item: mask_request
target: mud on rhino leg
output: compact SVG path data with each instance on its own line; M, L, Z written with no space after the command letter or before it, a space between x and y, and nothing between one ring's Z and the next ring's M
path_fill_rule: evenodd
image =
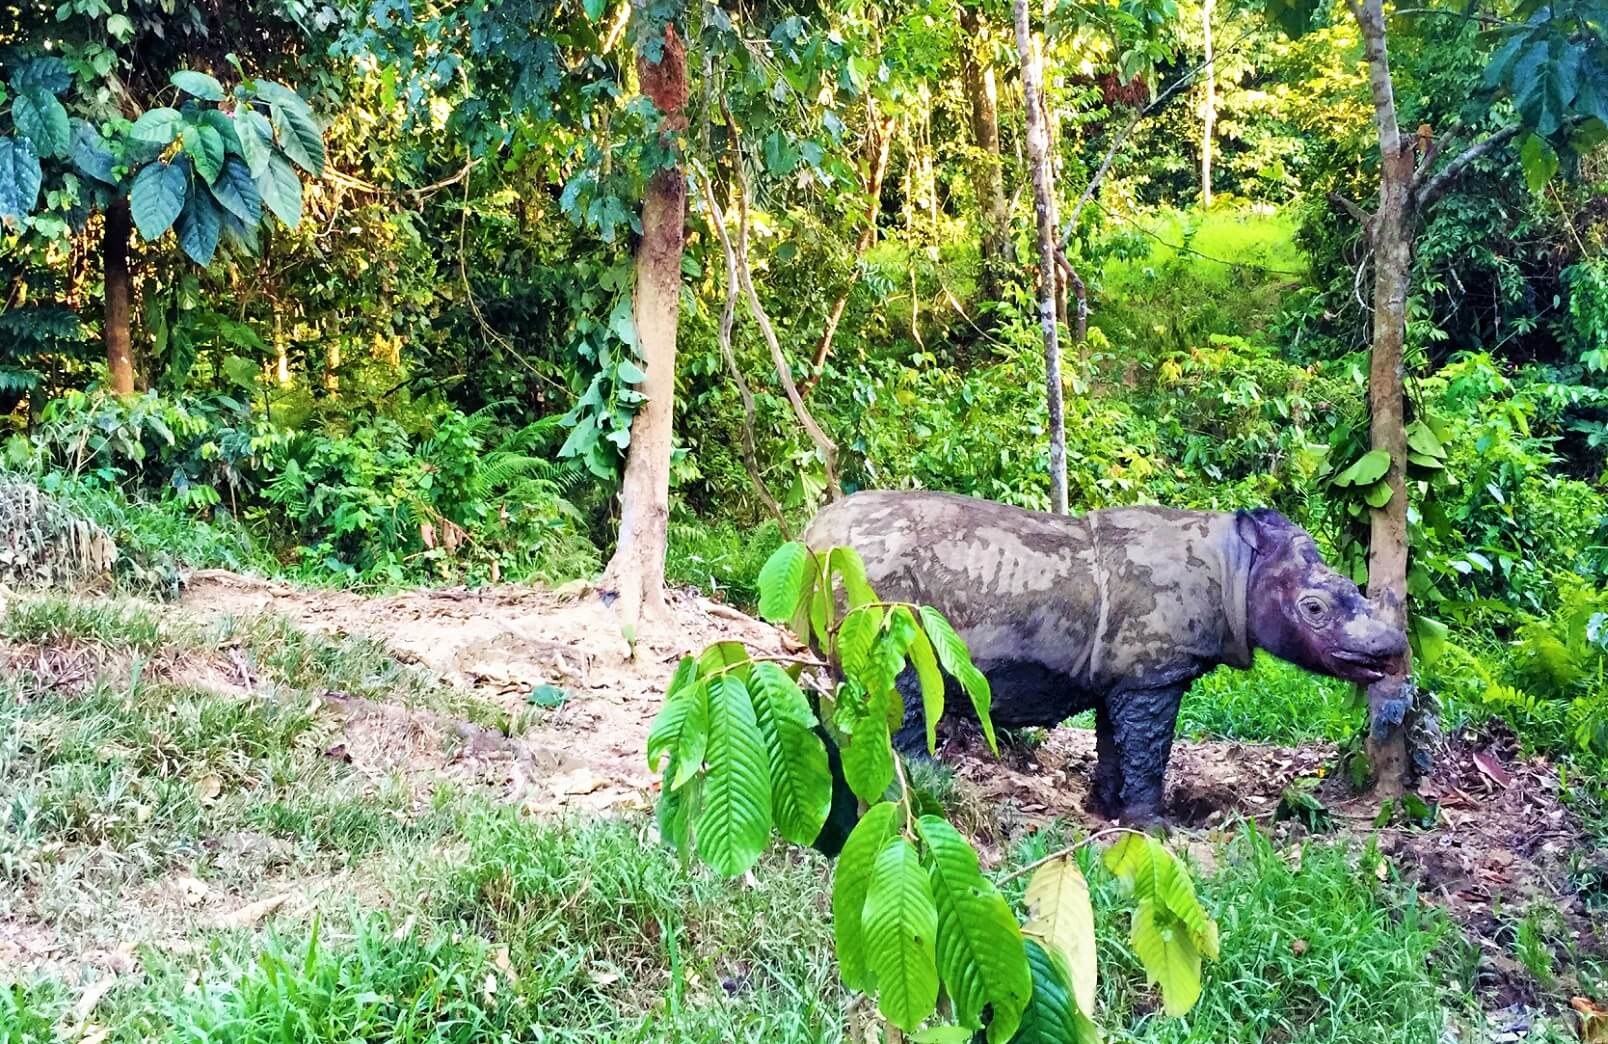
M1103 703L1096 707L1096 727L1097 761L1089 803L1090 810L1106 818L1117 818L1121 812L1121 798L1123 778L1122 767L1116 746L1114 726L1107 706Z
M896 680L896 689L904 704L904 715L902 725L894 735L893 742L896 750L911 758L929 758L926 742L925 719L920 693L919 679L913 668L905 667Z
M1185 686L1175 685L1155 688L1131 690L1108 697L1112 726L1112 736L1121 778L1121 790L1117 805L1122 821L1129 823L1149 823L1159 818L1163 806L1165 774L1173 741L1177 717Z

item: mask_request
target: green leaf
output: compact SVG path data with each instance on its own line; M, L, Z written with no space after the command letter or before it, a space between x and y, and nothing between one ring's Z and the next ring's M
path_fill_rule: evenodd
M1365 490L1363 496L1364 501L1372 508L1383 509L1392 497L1393 492L1389 484L1383 481L1374 483Z
M1214 960L1217 953L1217 927L1200 905L1187 871L1177 858L1156 840L1148 836L1128 834L1103 854L1106 867L1130 887L1135 898L1141 902L1155 902L1163 914L1178 921L1191 934L1194 945Z
M844 778L855 794L868 803L881 799L893 781L895 773L894 756L887 716L873 696L867 713L856 721L853 732L841 749Z
M247 106L236 109L233 119L235 132L241 148L241 155L245 160L253 179L260 179L268 169L273 152L272 148L273 132L267 120L259 113Z
M923 606L920 611L924 629L944 670L957 680L969 696L990 749L997 755L998 749L990 714L991 692L987 679L973 664L965 643L941 614L931 607Z
M222 168L225 154L223 138L215 128L206 125L188 124L182 130L183 149L191 158L197 173L210 185L216 180Z
M812 555L805 545L795 540L780 545L769 557L758 574L759 611L762 618L776 624L786 623L794 616L800 602L806 592L806 579L811 576Z
M1447 645L1448 629L1445 624L1431 618L1414 613L1411 620L1412 633L1416 646L1417 658L1424 667L1431 666L1443 656Z
M767 756L749 696L742 680L728 673L708 682L708 737L705 755L707 766L703 791L703 806L697 821L696 840L698 854L709 866L727 877L741 874L756 862L768 842L771 828L771 783Z
M701 787L698 782L676 789L663 789L655 812L660 831L661 841L675 848L684 863L689 857L691 852L692 832L691 828L701 805ZM669 776L680 774L681 769L672 757L665 772Z
M916 1044L969 1044L975 1034L975 1030L955 1025L940 1025L927 1027L911 1035L908 1039Z
M1520 149L1520 160L1527 184L1532 192L1540 193L1552 179L1559 169L1559 158L1550 144L1540 135L1533 132L1525 136Z
M72 74L67 62L55 55L42 55L28 58L18 62L10 80L10 85L18 94L38 88L56 96L63 95L72 85Z
M12 101L12 118L17 132L32 142L38 154L42 156L67 156L71 139L71 131L67 113L61 102L51 93L43 88L35 87L23 91Z
M847 607L852 608L876 601L876 595L868 583L863 558L852 548L840 546L831 549L829 553L829 563L832 573L843 581Z
M224 162L218 177L210 186L211 193L222 207L248 225L255 225L262 220L263 201L244 161L237 156L230 156Z
M849 835L834 867L832 893L833 931L841 978L845 986L852 990L868 991L873 987L868 968L863 930L863 910L876 857L893 837L897 836L900 825L899 806L889 801L871 805Z
M130 192L130 206L133 219L143 239L148 242L157 239L170 228L183 210L188 193L189 175L181 164L158 162L145 166L134 178Z
M1100 1044L1100 1035L1097 1027L1080 1007L1068 986L1063 968L1036 940L1027 937L1024 948L1025 956L1032 974L1032 995L1021 1017L1020 1027L1010 1044Z
M1312 29L1315 14L1323 6L1316 0L1265 0L1264 13L1285 35L1293 39L1301 37Z
M1332 482L1337 486L1365 486L1376 482L1386 474L1390 465L1390 454L1384 450L1374 450L1365 454L1339 474Z
M872 685L869 677L871 649L882 623L883 611L879 606L864 606L847 612L838 629L836 651L845 676L873 693L880 691Z
M746 678L751 659L746 648L742 643L733 641L721 641L708 646L698 658L696 677L703 678L731 668L730 673Z
M289 228L294 229L300 220L302 204L302 187L299 179L291 165L276 154L270 156L264 173L255 179L261 196L268 208Z
M541 708L550 710L562 707L568 701L568 693L562 688L548 683L544 683L533 687L526 699L528 703Z
M1184 925L1152 900L1146 899L1138 903L1133 916L1131 943L1150 979L1160 987L1166 1012L1175 1017L1184 1016L1194 1005L1201 994L1201 967L1200 954Z
M1018 924L1000 893L981 873L977 855L968 842L947 821L936 816L922 816L917 825L930 853L930 885L938 916L936 943L936 963L959 1025L980 1028L985 1008L991 1008L989 1039L1004 1040L1014 1033L1033 987Z
M682 786L702 768L709 737L709 713L707 688L700 684L693 684L668 697L651 725L647 745L648 768L656 772L664 755L669 754L677 768L677 774L666 776L665 788L674 790Z
M315 177L321 175L325 164L325 151L321 132L304 105L299 107L276 102L271 106L273 126L277 133L280 146L286 155L304 170Z
M754 665L749 682L757 722L767 750L772 792L772 818L783 839L806 846L816 840L830 812L833 780L824 743L814 730L817 721L797 683L781 667L769 662Z
M0 136L0 221L19 220L30 215L36 206L42 181L42 171L37 154L30 141Z
M1024 934L1036 939L1050 952L1065 962L1065 970L1079 1009L1086 1013L1094 1012L1097 982L1095 927L1088 886L1075 860L1069 855L1051 861L1034 872L1024 897L1030 916L1023 928Z
M935 950L938 916L927 878L914 847L902 837L895 837L880 851L873 866L863 914L866 963L877 994L879 1010L888 1021L906 1031L914 1031L935 1010L939 986Z
M1441 440L1431 426L1420 419L1406 428L1409 447L1419 454L1442 459L1446 458L1446 451Z
M589 20L595 22L600 20L604 13L606 0L583 0L583 8Z
M180 113L175 109L163 107L145 111L134 123L129 133L134 139L156 145L166 146L176 138L185 121Z
M173 73L169 80L171 84L181 90L203 100L216 102L225 99L225 92L222 86L214 77L201 72L189 70L180 70Z
M917 674L921 693L929 754L936 752L936 729L944 711L945 685L931 643L924 631L918 630L912 640L908 651L910 660Z
M78 170L96 180L109 185L117 185L117 179L114 172L116 160L108 144L93 125L84 120L73 120L70 148L71 159Z
M208 192L194 191L189 194L187 203L177 222L176 231L181 248L196 264L205 267L211 264L221 235L221 218L219 209Z

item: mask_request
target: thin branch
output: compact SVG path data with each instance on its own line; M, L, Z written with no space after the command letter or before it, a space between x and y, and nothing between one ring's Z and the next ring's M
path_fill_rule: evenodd
M1467 147L1436 174L1420 184L1415 184L1413 194L1416 207L1420 209L1433 205L1474 162L1508 143L1525 129L1517 124L1498 131L1481 141Z
M732 346L732 334L738 297L740 289L736 253L725 230L725 216L718 204L710 175L700 169L702 186L713 224L723 250L726 270L726 293L718 331L718 342L726 366L738 390L744 412L741 455L757 494L773 517L778 521L784 539L792 540L790 528L779 503L772 494L764 480L758 464L755 434L756 411L754 398L740 370Z
M1075 843L1053 852L1037 860L1006 875L995 882L997 887L1002 886L1033 871L1046 864L1072 855L1078 850L1100 838L1116 834L1131 834L1143 837L1149 836L1132 828L1119 826L1101 830L1089 835Z
M1357 221L1366 231L1373 216L1359 205L1337 192L1331 192L1326 196L1331 202L1341 207Z
M790 364L781 347L774 329L753 286L747 252L749 217L749 188L746 174L740 161L733 165L738 182L738 234L735 251L739 277L751 312L770 350L778 376L795 415L822 456L830 500L840 499L843 495L836 473L837 447L830 437L819 427L801 397L792 376ZM727 108L724 113L733 144L740 157L741 139L734 119Z
M337 185L350 190L371 194L408 196L420 200L463 181L481 161L477 158L470 158L459 171L434 183L411 189L393 189L375 185L332 168L327 168L323 177Z

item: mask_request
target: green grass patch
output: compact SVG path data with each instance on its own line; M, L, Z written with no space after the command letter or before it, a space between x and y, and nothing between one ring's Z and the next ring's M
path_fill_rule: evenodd
M690 522L679 522L671 526L665 576L672 585L687 586L738 607L753 609L758 599L756 584L760 569L773 551L783 543L780 526L772 519L753 526L742 527L726 522L712 524L695 520Z
M1258 651L1252 670L1218 669L1198 680L1186 695L1181 705L1178 732L1192 738L1219 738L1289 745L1318 741L1344 742L1362 727L1365 712L1354 704L1354 687L1338 680L1317 675Z

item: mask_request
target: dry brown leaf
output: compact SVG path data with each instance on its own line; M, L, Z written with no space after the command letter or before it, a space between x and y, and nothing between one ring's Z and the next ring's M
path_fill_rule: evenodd
M1505 789L1512 784L1512 776L1495 757L1485 752L1475 752L1472 757L1473 764L1482 774L1499 787Z
M254 926L265 917L281 907L291 898L294 893L285 892L247 905L218 916L216 923L219 928L226 929Z
M1608 1044L1608 1010L1585 997L1575 996L1570 999L1571 1006L1576 1012L1579 1018L1579 1035L1584 1044Z
M194 784L198 799L204 803L210 803L216 801L221 795L223 786L221 778L217 774L209 773L198 779Z
M75 1021L81 1024L87 1019L102 998L117 982L117 976L109 974L102 977L85 989L74 1008L73 1012Z

